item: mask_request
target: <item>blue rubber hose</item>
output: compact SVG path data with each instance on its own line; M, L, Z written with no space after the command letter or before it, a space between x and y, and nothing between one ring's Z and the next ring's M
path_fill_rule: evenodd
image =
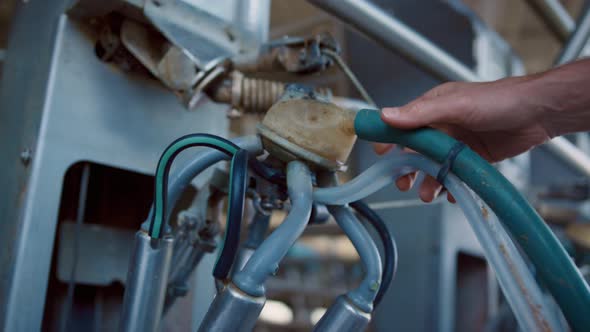
M491 165L466 146L456 156L450 170L486 202L518 242L536 268L539 275L561 308L567 320L574 331L590 331L590 289L572 260L550 229L543 220L509 181ZM375 142L399 144L412 149L439 163L444 163L450 150L458 144L455 139L441 132L431 128L422 128L414 130L401 130L389 126L382 121L379 112L374 110L361 110L356 114L354 126L359 139Z

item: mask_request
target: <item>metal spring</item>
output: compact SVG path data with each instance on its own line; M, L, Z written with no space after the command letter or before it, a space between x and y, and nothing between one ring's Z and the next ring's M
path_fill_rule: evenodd
M233 93L235 98L232 104L247 112L256 113L265 113L281 96L285 89L285 82L254 78L242 77L240 81L235 88L239 88L239 92L237 94ZM331 97L331 90L328 88L317 88L316 93Z
M250 113L264 113L284 94L286 82L277 81L257 78L251 78L245 77L240 71L233 71L228 77L212 87L208 92L212 99L217 102L230 104L235 108L243 112ZM315 88L317 94L325 96L327 100L331 100L332 96L332 91L328 88Z
M239 95L240 99L238 104L240 107L248 112L260 113L265 112L280 98L284 91L284 83L282 82L268 80L255 78L250 78L244 77L241 81L240 87L241 87Z

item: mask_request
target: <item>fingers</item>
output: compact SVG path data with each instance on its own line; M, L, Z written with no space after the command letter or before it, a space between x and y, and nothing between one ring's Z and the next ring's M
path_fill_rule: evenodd
M454 197L451 193L447 192L447 198L448 202L453 203L451 204L455 204L456 203L456 199Z
M381 155L386 153L390 151L394 148L395 145L391 144L383 143L374 143L373 146L373 148L376 154Z
M463 82L447 82L442 84L441 84L430 90L424 94L424 97L430 98L443 96L448 95L463 88L465 83Z
M420 187L419 194L420 199L425 202L428 203L432 202L439 195L443 188L433 177L429 176L425 176L425 177Z
M384 108L381 113L382 120L392 126L403 129L410 129L438 124L461 124L465 119L466 113L474 107L470 106L472 102L467 93L459 93L458 90L462 85L455 83L450 83L438 87L430 91L423 96L401 107L396 107Z
M398 178L396 181L396 185L400 191L409 191L413 186L418 173L414 172Z
M433 177L429 176L425 176L419 191L419 195L422 201L429 203L438 197L443 191L444 187L437 182ZM409 191L413 186L415 182L418 172L414 172L400 177L396 180L396 185L401 192ZM447 192L447 200L455 205L456 201L452 194Z
M381 113L381 117L383 121L394 127L402 129L410 129L443 123L450 122L451 118L449 112L445 105L437 102L437 98L433 99L429 99L421 98L411 103L401 107L384 108Z

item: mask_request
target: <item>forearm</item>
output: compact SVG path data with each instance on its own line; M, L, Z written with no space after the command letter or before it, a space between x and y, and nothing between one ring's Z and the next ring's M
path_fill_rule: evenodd
M590 131L590 58L559 67L541 74L533 75L527 83L529 101L536 110L543 125L548 133L552 137L574 132Z

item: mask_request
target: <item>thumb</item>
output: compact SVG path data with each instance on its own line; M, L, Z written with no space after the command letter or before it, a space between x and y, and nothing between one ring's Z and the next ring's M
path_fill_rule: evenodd
M401 107L384 108L381 113L382 120L391 126L402 129L411 129L438 124L450 123L452 119L452 115L456 111L454 103L450 100L446 98L421 98Z

